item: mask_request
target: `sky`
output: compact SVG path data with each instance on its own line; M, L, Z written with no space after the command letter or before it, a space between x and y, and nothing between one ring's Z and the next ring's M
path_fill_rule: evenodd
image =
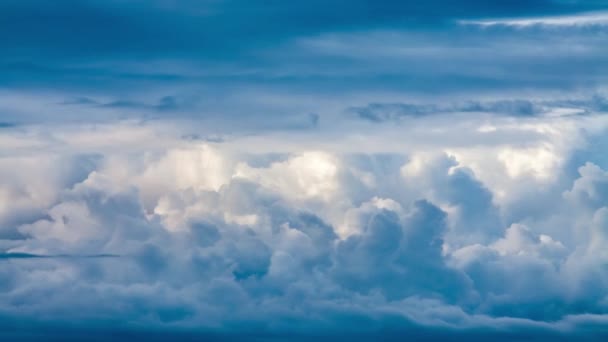
M604 341L608 336L608 90L608 0L444 0L411 1L331 0L290 1L268 0L2 0L0 8L0 339L10 341L202 340L305 341L309 340L534 341Z

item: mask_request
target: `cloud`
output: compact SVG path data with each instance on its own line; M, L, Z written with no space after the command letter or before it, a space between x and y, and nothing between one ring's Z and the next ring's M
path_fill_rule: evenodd
M538 0L528 1L313 1L298 3L279 1L65 1L6 1L0 3L0 306L0 337L7 340L168 339L389 340L606 340L608 312L607 276L608 198L606 51L603 1Z
M363 107L348 108L348 112L354 113L359 118L373 122L398 121L404 117L416 117L439 114L460 113L465 113L469 112L476 113L482 112L502 115L517 116L531 116L544 114L549 111L547 108L529 101L523 100L502 100L498 101L488 102L483 103L475 102L471 102L445 107L439 107L434 105L414 104L389 104L373 103Z
M516 26L523 27L535 25L554 26L602 26L608 24L608 15L604 12L591 12L574 15L546 17L528 18L508 19L491 20L469 21L464 21L461 23L485 26L503 25L508 26Z
M133 109L145 111L173 111L179 108L177 101L174 96L164 96L159 100L157 104L146 104L135 101L123 100L117 100L104 103L100 103L92 99L84 97L77 98L73 100L63 102L63 104L72 105L95 105L103 108L116 109Z
M448 96L451 100L474 99L480 93L503 96L506 92L524 94L530 89L557 97L575 92L592 93L605 82L604 73L606 52L600 34L590 34L586 27L484 27L457 24L459 20L484 20L488 18L523 18L548 15L584 17L584 12L602 9L601 2L543 0L486 2L474 0L459 1L457 5L440 0L424 3L385 1L377 4L372 1L314 1L303 4L266 4L237 1L182 1L170 5L165 1L142 2L58 1L51 6L43 1L8 2L1 4L3 55L0 59L0 88L33 94L55 95L58 103L86 98L108 105L133 110L129 117L142 117L141 111L160 111L156 116L173 117L176 103L182 115L190 117L242 117L250 123L272 114L275 119L315 113L322 117L335 108L318 108L320 100L344 105L345 99L367 97L367 103L348 103L352 108L374 103L393 103L409 103L403 95ZM300 105L280 106L276 99L287 95L306 99ZM71 117L64 109L58 109L52 117ZM35 112L36 121L49 120L49 115ZM172 96L175 102L158 103L164 96ZM520 112L531 113L529 108L519 107ZM115 118L106 112L102 117Z
M150 127L152 134L174 142L141 149L124 139L117 150L105 136L90 136L87 144L71 145L56 141L44 170L58 169L63 177L49 178L47 199L36 203L33 193L25 202L35 214L13 218L10 210L0 216L16 234L0 239L3 304L2 315L48 327L67 335L65 323L72 322L77 337L80 327L95 325L101 332L117 328L137 335L142 326L181 336L216 336L221 339L247 332L265 331L271 336L318 334L325 337L345 328L370 337L381 332L396 337L412 331L433 336L495 336L507 339L516 336L585 336L601 338L602 329L591 322L606 315L606 279L600 271L605 260L601 241L605 241L606 210L602 204L601 184L605 171L590 162L562 183L559 177L536 189L549 195L562 188L564 194L545 204L547 208L508 223L505 213L526 194L518 191L519 178L505 174L504 197L496 197L496 184L478 179L500 160L497 155L483 154L475 163L432 145L399 155L342 153L328 149L296 151L280 154L247 153L247 143L213 143L181 139L182 132ZM24 192L39 176L32 171L2 186L3 191ZM66 141L79 141L83 130L54 131ZM556 127L568 121L582 125L579 117L551 118L543 124ZM114 128L127 134L143 129L134 123ZM12 170L16 157L6 157L3 170ZM494 120L497 130L484 133L492 135L505 128L501 118ZM602 136L589 133L584 137L591 143ZM7 329L20 339L22 329ZM547 182L531 176L531 185ZM575 215L559 208L577 208Z
M206 53L221 58L231 52L240 51L239 45L249 46L297 35L330 31L355 25L366 27L380 24L404 22L423 26L425 21L435 23L459 17L516 16L561 12L569 13L598 8L602 5L576 1L568 3L547 0L521 1L496 1L490 4L477 0L463 0L457 5L443 1L433 1L423 4L390 1L379 3L363 0L353 1L333 0L328 2L312 1L305 4L288 4L275 1L271 4L241 1L210 2L182 1L172 4L162 1L132 1L125 3L114 1L80 1L64 0L52 5L40 0L8 1L2 4L2 32L13 32L18 34L2 36L9 57L22 56L36 46L48 56L54 58L76 58L84 56L140 56L153 57L161 55L176 57L194 54L200 56ZM233 37L233 42L227 41L226 37Z

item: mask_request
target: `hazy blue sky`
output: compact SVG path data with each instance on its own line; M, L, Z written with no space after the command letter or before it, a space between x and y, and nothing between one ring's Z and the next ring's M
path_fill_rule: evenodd
M303 1L255 0L1 0L0 13L0 340L18 340L271 340L381 340L603 340L608 338L608 107L608 1L598 0L430 0L426 1L316 0Z

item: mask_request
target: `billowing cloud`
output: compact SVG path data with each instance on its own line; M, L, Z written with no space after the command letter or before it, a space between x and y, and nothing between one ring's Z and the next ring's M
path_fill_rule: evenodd
M482 153L473 158L457 152L449 141L445 147L420 141L413 150L404 143L402 153L357 153L331 143L332 137L309 132L326 147L312 150L304 145L279 154L257 151L246 136L215 143L181 138L184 129L123 123L115 127L117 134L150 134L167 143L142 147L126 137L112 141L86 133L90 128L59 128L38 138L32 134L41 128L25 127L10 134L13 140L32 143L2 157L2 172L12 177L2 183L3 201L0 269L3 275L1 315L50 327L73 326L73 334L92 323L101 329L122 329L135 333L143 326L176 333L231 336L259 330L273 336L317 334L328 336L343 329L362 334L388 333L399 336L406 331L434 336L471 331L469 336L509 336L513 333L546 336L554 334L601 336L607 298L603 241L607 241L605 198L606 169L593 163L593 156L573 174L557 172L568 167L568 155L603 138L594 131L605 122L601 116L591 115L596 127L587 130L578 117L519 118L518 128L536 124L538 136L526 147L551 146L565 160L553 165L555 178L540 178L531 170L517 175L509 171L514 158L500 153L513 148L500 142L485 145L499 153ZM551 198L531 213L517 206L529 196L522 184L536 185L536 198ZM552 135L567 122L578 128L561 134L579 145L563 149ZM491 123L487 141L513 125L499 115ZM26 164L33 160L44 167L45 177ZM32 139L44 141L49 151L38 152ZM461 131L461 126L442 131L446 138ZM17 162L28 172L12 173ZM8 330L20 337L20 327ZM487 174L502 174L497 181ZM403 127L404 134L417 128ZM83 141L78 145L64 143L68 141ZM476 148L461 146L458 151Z
M324 1L71 1L7 0L0 7L0 340L228 340L232 339L309 340L605 340L608 335L608 157L606 3L600 0Z

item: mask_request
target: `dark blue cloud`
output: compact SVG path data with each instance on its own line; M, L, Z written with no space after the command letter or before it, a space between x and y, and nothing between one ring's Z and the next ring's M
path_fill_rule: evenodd
M210 85L230 88L269 85L301 92L316 89L326 92L351 91L365 84L365 88L431 92L454 92L459 89L508 88L524 87L563 88L597 85L597 71L606 66L600 48L592 41L584 42L594 34L580 31L532 29L520 31L502 27L487 29L463 28L455 24L456 20L471 19L572 14L605 8L604 2L542 0L526 1L481 1L477 0L420 2L414 1L312 1L304 3L234 1L180 1L169 3L161 1L61 1L52 3L34 0L3 2L0 6L0 37L3 53L0 57L0 86L51 89L62 88L81 93L104 93L111 96L138 88ZM409 47L434 47L443 49L430 58L422 56L404 56L384 57L362 63L352 56L318 57L316 51L286 50L283 45L303 37L314 37L328 33L361 33L381 29L413 34L403 39ZM574 56L566 51L526 56L525 52L534 47L530 41L540 41L550 52L567 40L580 38L582 34L588 37L577 43L596 47L597 53L590 51L584 56ZM457 54L465 46L476 51L463 57ZM371 52L383 46L358 46ZM342 71L342 76L322 76L332 71ZM174 67L176 63L184 65L180 71Z
M24 259L47 258L111 258L118 257L120 256L108 254L90 255L43 255L27 253L0 253L0 259Z
M349 108L347 112L352 114L361 119L373 122L399 121L404 118L411 117L422 117L437 114L462 113L486 113L501 114L511 116L533 116L545 113L548 110L539 104L528 100L505 100L484 102L474 101L470 101L459 104L447 105L442 106L431 104L419 104L397 103L392 104L372 103L366 106ZM584 108L585 104L581 101L572 106L576 108Z
M36 52L46 58L74 59L81 56L96 57L120 54L136 57L195 55L209 57L215 55L223 56L232 49L269 42L286 37L337 30L392 25L435 25L443 20L486 17L508 17L529 15L570 13L601 8L602 3L581 1L569 2L551 0L515 1L502 0L489 2L478 0L444 1L436 0L422 3L414 1L376 1L362 0L352 1L338 0L289 3L278 1L177 1L170 4L162 1L86 1L64 0L51 3L39 0L14 1L4 1L0 8L0 38L3 43L4 58L27 57Z
M353 341L366 341L380 339L384 341L401 341L405 340L427 341L521 341L570 341L574 340L595 341L604 341L608 332L600 327L597 331L563 332L553 332L541 327L521 325L519 331L503 331L499 329L466 329L432 328L387 316L387 324L381 332L363 332L353 333L348 330L358 324L374 324L369 321L361 320L356 317L342 317L345 329L341 331L291 333L287 332L278 333L254 331L237 331L227 332L211 330L169 329L157 329L153 331L142 329L129 329L119 325L111 329L107 329L107 324L100 323L88 325L75 324L69 327L34 321L20 321L13 318L3 317L2 331L0 337L12 341L127 341L138 339L149 341L240 341L244 339L252 341L308 341L312 339L320 341L333 341L346 338Z

